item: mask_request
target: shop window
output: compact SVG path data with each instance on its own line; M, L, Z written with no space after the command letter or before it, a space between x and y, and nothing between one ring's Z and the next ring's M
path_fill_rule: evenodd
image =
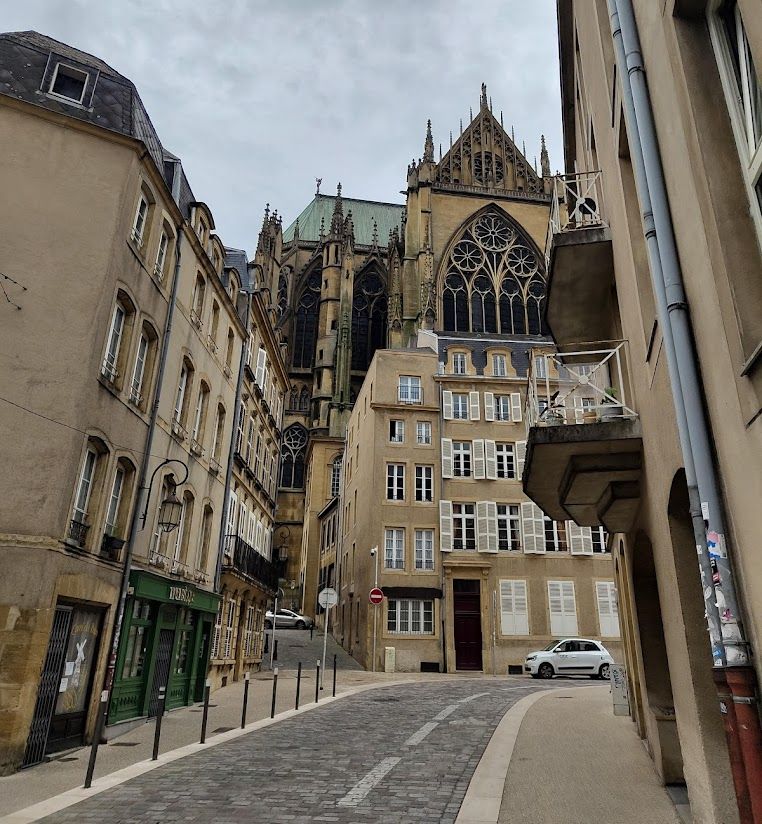
M148 601L140 599L135 599L132 604L132 613L127 638L122 666L122 679L139 678L144 675L146 664L146 656L150 635L150 630L155 618L155 606Z

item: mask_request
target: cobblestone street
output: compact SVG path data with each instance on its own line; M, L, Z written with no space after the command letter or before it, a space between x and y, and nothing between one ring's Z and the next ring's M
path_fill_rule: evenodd
M253 820L270 824L325 821L401 824L408 822L454 822L474 770L500 718L519 698L547 687L520 679L468 679L387 687L358 694L167 765L42 820L51 822L135 824L139 822L214 822L221 824ZM565 685L584 688L587 682L565 681Z

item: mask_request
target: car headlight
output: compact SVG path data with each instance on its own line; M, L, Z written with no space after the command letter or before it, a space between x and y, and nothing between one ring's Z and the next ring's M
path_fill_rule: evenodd
M526 661L531 661L535 660L537 656L535 655L531 655L526 657Z

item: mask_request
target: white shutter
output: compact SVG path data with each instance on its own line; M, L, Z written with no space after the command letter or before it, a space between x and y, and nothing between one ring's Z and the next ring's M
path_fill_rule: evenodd
M484 440L479 439L473 441L473 477L476 479L485 479L485 445Z
M442 478L453 478L453 444L452 439L442 438L441 443Z
M618 617L618 611L615 586L614 582L598 581L596 584L596 593L600 632L601 637L620 637L620 629Z
M476 506L477 549L480 552L487 552L489 539L488 534L488 502L484 501L477 501Z
M584 408L583 405L583 398L575 396L573 400L574 413L575 423L579 424L583 423Z
M261 522L257 521L256 526L256 539L255 548L260 554L264 554L263 537L263 526Z
M522 479L524 468L526 452L526 441L517 441L515 444L516 472L516 476L518 480Z
M248 509L242 501L239 505L238 535L245 540L248 538L246 533L248 521Z
M440 522L440 549L443 553L452 551L453 538L452 519L452 502L441 499L439 504Z
M480 421L480 400L478 391L471 391L469 395L470 419L474 421Z
M511 420L514 422L522 422L522 408L521 393L511 393L510 397L511 399Z
M578 630L577 626L576 605L574 589L574 583L570 581L548 581L548 594L550 618L550 633L558 638L577 634Z
M246 539L249 544L256 547L259 545L255 543L256 529L259 525L254 510L250 510L249 514L248 535Z
M497 479L497 464L496 441L485 440L486 476L487 479Z
M498 551L497 507L497 503L491 501L487 503L487 526L488 542L487 551L497 553Z
M255 376L255 381L262 390L264 384L265 362L266 358L266 351L260 347L257 354L257 362Z
M567 536L571 554L593 555L592 538L592 532L590 527L580 527L574 521L570 520L566 522Z
M443 410L443 416L445 420L453 420L453 395L452 391L445 390L442 394Z
M527 596L526 582L522 580L500 580L501 611L501 635L529 635Z
M234 535L236 531L237 503L237 495L231 490L229 493L229 505L226 529L226 534L230 535ZM232 546L230 548L232 552Z
M485 421L495 421L495 410L494 393L490 392L485 392L484 395Z
M545 553L544 515L542 511L537 505L532 502L522 502L521 507L522 526L523 536L523 549L525 553Z

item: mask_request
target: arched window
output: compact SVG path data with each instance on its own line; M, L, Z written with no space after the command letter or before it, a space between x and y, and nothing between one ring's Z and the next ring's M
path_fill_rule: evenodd
M309 411L311 393L305 385L301 391L299 398L299 403L298 407L299 411L305 412Z
M207 504L203 508L202 522L197 565L197 569L202 572L206 573L208 564L213 522L213 511L211 505Z
M183 492L182 499L182 506L180 519L180 523L176 530L173 553L173 559L183 564L187 564L189 543L192 527L192 523L194 504L194 495L187 489Z
M98 517L99 505L104 483L104 478L109 454L107 445L99 438L89 437L76 482L73 508L67 536L68 540L81 547L94 546L96 539L88 535L91 525Z
M289 397L289 404L288 408L291 410L297 410L299 402L299 391L297 386L293 386L290 392Z
M211 454L213 460L219 463L224 436L224 430L226 414L224 406L218 403L214 437Z
M282 454L281 487L298 489L304 486L304 470L307 440L307 430L299 424L294 424L284 431L282 442Z
M293 366L299 368L311 368L314 362L319 306L320 287L321 283L320 273L316 271L311 274L301 294L295 310L293 355L292 360Z
M106 509L106 515L104 529L104 538L102 544L102 549L105 553L109 549L118 554L122 541L118 544L108 539L112 538L121 540L126 537L128 525L127 521L132 495L132 487L135 474L135 465L128 459L123 457L118 460L110 486Z
M387 305L384 282L375 271L369 270L359 276L354 285L351 340L352 344L352 370L366 371L376 349L386 347Z
M472 220L452 248L445 265L442 295L443 331L543 335L542 317L546 288L546 279L542 264L528 239L522 236L497 209L489 209Z
M280 272L278 282L277 301L278 311L280 316L284 315L287 309L288 303L288 276L291 271L289 267L283 267Z
M333 461L331 467L331 477L330 492L332 497L336 497L340 495L341 483L342 456L338 455Z

